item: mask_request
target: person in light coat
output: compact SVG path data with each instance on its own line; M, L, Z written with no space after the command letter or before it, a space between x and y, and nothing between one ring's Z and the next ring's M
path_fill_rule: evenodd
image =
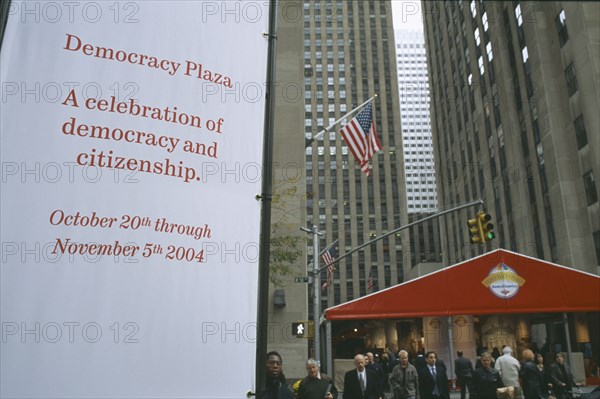
M523 399L521 387L520 388L519 374L521 365L517 359L512 356L512 349L509 345L503 348L503 355L498 358L495 363L494 368L500 372L502 382L505 387L514 387L514 395L515 399Z

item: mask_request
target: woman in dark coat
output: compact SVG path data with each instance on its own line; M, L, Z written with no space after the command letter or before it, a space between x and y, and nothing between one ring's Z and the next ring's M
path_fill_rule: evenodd
M522 352L524 363L521 367L519 374L522 381L523 391L525 399L539 399L545 397L544 393L545 383L543 374L534 362L534 355L532 351L527 349Z

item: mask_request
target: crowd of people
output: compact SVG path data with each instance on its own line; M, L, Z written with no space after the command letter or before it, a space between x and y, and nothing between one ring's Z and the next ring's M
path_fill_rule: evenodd
M389 391L394 399L450 399L448 368L434 351L422 353L410 363L408 351L400 350L396 356L392 353L386 353L385 362L380 361L370 352L354 356L354 368L345 373L341 397L332 378L320 371L318 362L309 358L306 363L307 376L297 381L290 389L282 370L282 357L276 352L269 352L266 357L267 383L266 399L339 399L385 399L384 392ZM566 399L571 391L577 386L561 352L556 353L554 361L549 367L545 367L542 355L527 349L522 352L522 363L515 357L511 347L507 346L501 349L503 354L485 351L481 353L474 369L470 359L466 358L461 351L457 352L454 367L456 378L460 391L461 399L466 399L468 391L469 398L478 399L496 399L504 395L516 399L539 399L548 398L550 394L557 399Z

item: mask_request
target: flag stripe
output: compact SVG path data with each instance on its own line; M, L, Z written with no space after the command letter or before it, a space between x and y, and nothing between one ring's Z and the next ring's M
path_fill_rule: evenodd
M365 134L359 124L353 119L349 124L347 131L349 134L346 136L350 138L351 144L355 149L358 154L358 159L362 159L363 154L364 154L367 147L367 143L365 139Z
M342 137L343 137L353 155L357 160L361 159L361 155L363 151L362 141L360 141L360 136L356 133L357 131L354 120L349 123L350 126L346 125L348 127L341 130Z

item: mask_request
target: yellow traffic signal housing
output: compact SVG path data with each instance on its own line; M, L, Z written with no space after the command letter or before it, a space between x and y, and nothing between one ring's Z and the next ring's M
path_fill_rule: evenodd
M492 230L494 229L494 225L490 222L492 218L489 214L483 212L479 212L477 216L480 221L480 225L481 237L484 242L488 242L495 238L495 234Z
M476 244L483 243L484 241L482 236L480 220L479 219L479 212L476 217L472 219L469 219L467 225L468 223L471 244Z
M475 218L468 220L468 224L471 244L482 244L490 241L495 238L496 234L492 231L495 226L490 222L492 218L490 214L482 211L477 213Z

